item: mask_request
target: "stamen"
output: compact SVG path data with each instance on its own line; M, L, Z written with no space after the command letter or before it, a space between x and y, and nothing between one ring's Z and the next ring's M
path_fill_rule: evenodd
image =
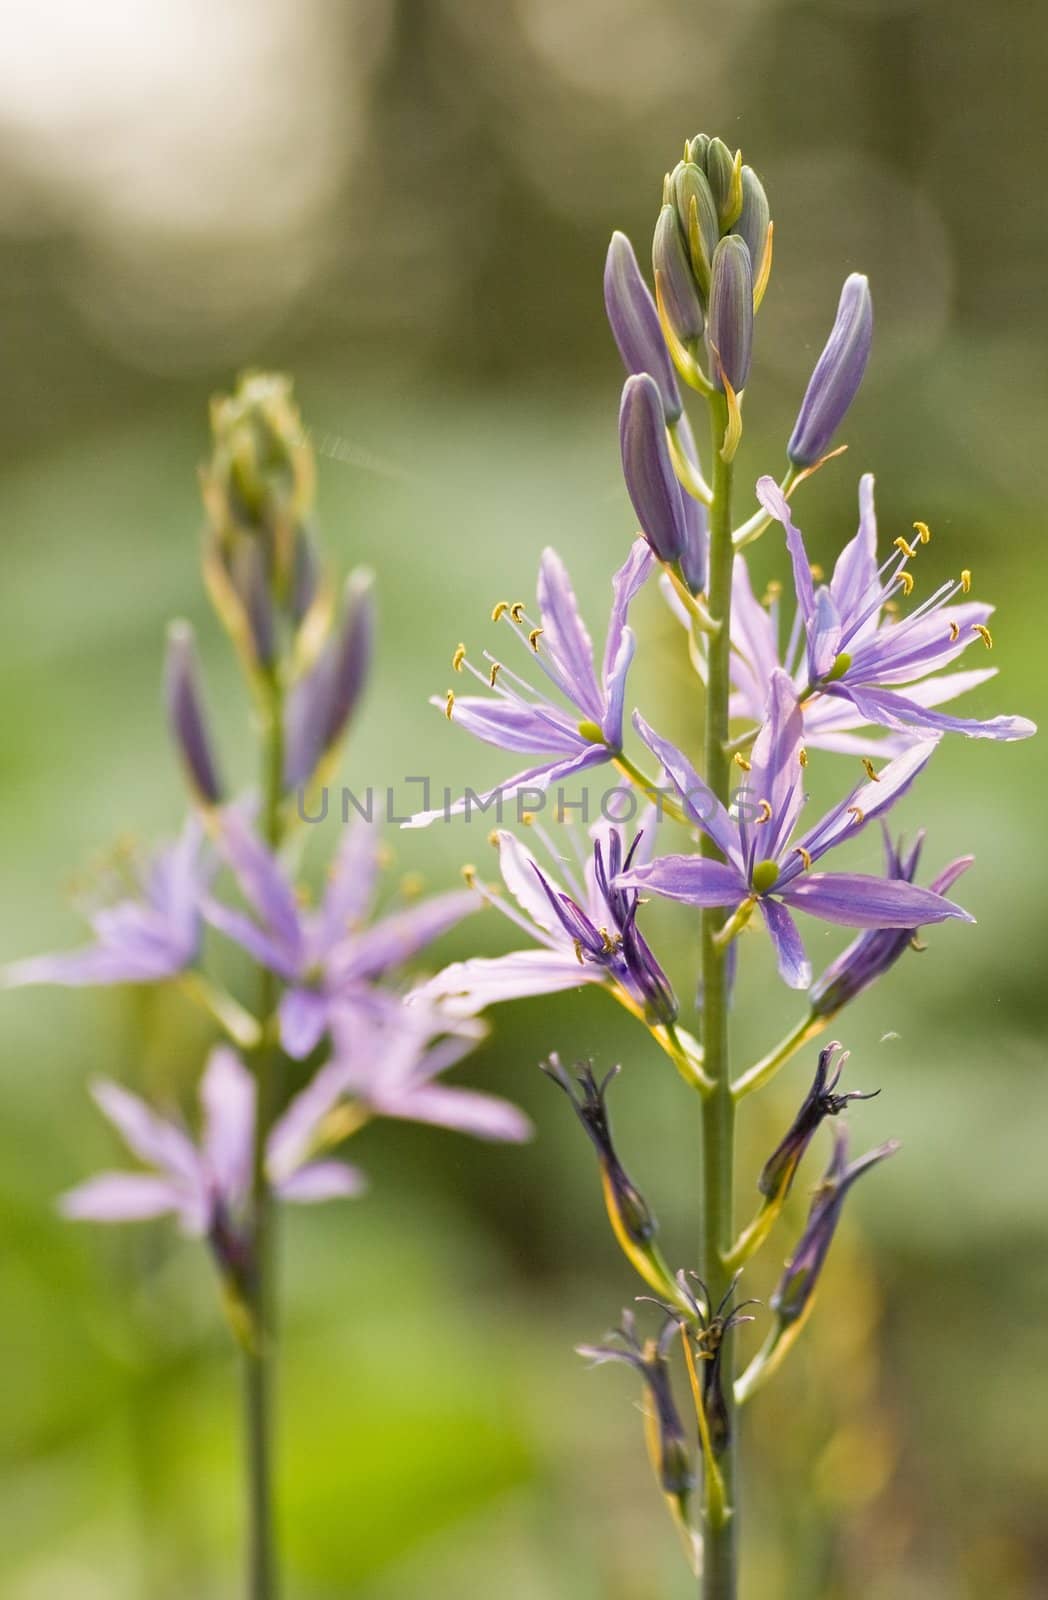
M494 688L502 665L499 661L494 661L491 666L488 679L490 687Z
M464 643L460 643L455 650L452 660L453 671L462 672L462 665L466 657L466 647Z
M825 575L824 568L818 563L810 563L810 572L813 579L818 582L822 580Z
M955 621L951 621L949 625L949 634L951 642L955 642L959 636L960 631L959 626Z
M914 586L914 579L910 573L901 569L896 576L896 580L901 586L904 594L907 598L912 594Z
M812 858L808 850L800 846L794 847L793 853L798 854L801 858L805 869L810 871L812 864Z
M993 640L987 625L975 623L971 625L972 631L979 635L988 649L993 649Z
M964 593L969 593L971 588L971 573L970 569L963 569L960 576L961 588Z
M414 899L421 895L425 886L425 880L420 872L411 872L402 876L399 886L401 895L406 899Z
M898 549L909 559L914 559L917 552L913 546L900 536L893 541L894 548Z
M806 768L808 765L808 754L806 748L800 747L798 754L799 763L802 768Z
M522 825L529 826L533 825L534 821L534 813L530 812L526 812L521 815L520 820Z
M733 759L735 763L742 771L747 772L751 771L751 763L738 751L734 753Z
M875 771L871 758L862 758L862 764L869 779L874 782L880 782L880 775Z
M533 628L528 636L528 642L534 652L538 654L538 641L545 630L540 627Z
M523 621L525 606L525 602L516 602L509 608L513 621L519 625Z
M574 939L573 944L576 957L580 966L585 966L583 946L580 940Z
M487 837L487 842L494 847L498 847L500 844L500 836L498 830L492 830Z
M491 621L498 622L506 612L510 610L510 602L500 601L494 607L491 614Z
M923 521L917 520L912 525L919 538L920 543L926 545L931 541L931 532L927 524Z
M896 600L889 600L885 602L883 609L893 617L898 615L900 609Z
M927 950L927 944L919 939L918 934L914 934L909 942L909 947L919 954Z
M777 580L771 580L767 585L762 602L765 606L769 606L782 594L782 584Z
M470 863L462 865L461 871L461 875L468 887L473 888L476 886L476 867Z
M773 815L773 811L771 805L766 799L762 799L759 803L758 809L759 813L755 820L758 825L765 824L771 820Z
M455 701L455 695L453 690L449 689L447 693L445 708L445 715L449 721L452 720L452 714Z
M865 820L865 814L858 806L851 806L847 808L848 813L854 816L857 825L862 824Z

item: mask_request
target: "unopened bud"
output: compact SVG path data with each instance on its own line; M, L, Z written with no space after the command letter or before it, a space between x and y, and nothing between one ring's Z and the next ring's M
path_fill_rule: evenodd
M689 532L682 491L673 468L665 433L665 418L658 389L653 379L645 374L629 378L623 388L619 422L620 445L624 478L642 532L659 560L669 563L677 562L686 548Z
M201 691L193 630L187 622L175 622L169 627L165 674L165 693L169 725L190 783L200 799L209 805L219 804L223 797L223 789L215 760Z
M705 322L703 308L698 294L690 260L679 225L676 208L666 204L661 211L653 238L652 263L660 289L664 311L670 326L680 343L689 349L701 338Z
M765 251L770 220L770 209L768 199L762 184L751 167L743 166L741 175L743 200L741 212L731 231L743 238L750 252L752 272L755 280L759 274Z
M724 389L726 380L736 394L743 390L748 379L752 350L753 318L753 280L750 253L743 239L737 235L728 235L719 242L714 257L706 335L711 361L711 375L718 388Z
M610 326L623 363L630 374L648 373L658 386L667 420L674 421L681 415L682 405L674 371L661 330L656 305L640 271L631 243L623 233L617 231L612 237L607 254L604 277L605 305Z
M741 178L741 155L733 156L722 140L713 137L709 143L706 154L705 169L716 208L720 228L723 232L732 227L740 215L743 197Z
M852 403L864 376L872 342L873 316L868 280L864 275L853 273L845 281L832 331L813 372L787 448L788 460L800 467L813 465L824 455Z
M705 301L709 295L713 256L720 236L720 230L715 201L704 172L695 163L679 163L672 176L673 194L682 235L687 243L693 274L699 295Z

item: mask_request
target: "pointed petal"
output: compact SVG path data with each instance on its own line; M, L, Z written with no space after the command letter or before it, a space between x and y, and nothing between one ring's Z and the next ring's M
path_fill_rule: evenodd
M113 1172L101 1174L61 1196L58 1203L62 1215L68 1219L115 1223L143 1220L181 1211L182 1205L182 1190L168 1179L148 1175Z
M481 909L484 903L475 890L465 889L431 897L408 909L389 915L333 953L330 964L330 982L336 984L363 978L374 978L391 969L402 965L467 916Z
M805 624L810 620L814 612L814 588L810 564L807 557L802 535L792 519L788 502L774 479L765 475L757 481L756 494L765 511L782 525L785 531L788 551L791 559L798 602Z
M157 1114L145 1101L110 1080L101 1079L92 1084L92 1095L102 1112L118 1131L129 1149L144 1162L192 1186L200 1185L201 1171L198 1153L188 1136L175 1124Z
M545 792L550 786L610 759L610 753L605 745L586 744L578 755L533 767L519 772L496 787L478 796L473 791L450 805L417 814L401 825L405 828L422 828L439 819L446 820L453 816L485 810L491 805L496 805L496 822L502 823L501 806L531 791Z
M1028 738L1037 732L1036 725L1029 719L1019 716L998 716L988 720L960 718L926 708L904 695L878 689L854 689L849 687L846 692L860 712L869 720L892 728L937 734L945 732L959 732L973 738L984 738L1007 742Z
M372 904L378 877L381 848L380 829L374 824L358 817L344 833L332 867L330 879L323 900L318 927L318 949L311 951L312 958L319 959L338 940L344 937L351 926L364 922Z
M462 696L454 700L451 720L482 741L508 751L520 753L575 752L584 745L575 723L567 714L550 705L525 705L510 699L486 699L476 696ZM444 701L433 701L444 709Z
M68 952L51 954L12 963L0 973L0 987L11 988L44 985L72 987L107 986L126 983L154 982L169 976L178 969L154 950L140 950L99 944Z
M917 740L901 755L882 768L876 779L860 785L812 828L800 842L813 860L817 860L836 844L877 816L884 814L908 789L930 758L937 746L937 739ZM799 874L802 869L799 860L792 860L784 868L780 883Z
M347 1092L350 1075L347 1064L340 1057L335 1057L317 1071L304 1088L297 1093L273 1125L267 1138L266 1155L267 1169L274 1182L281 1183L304 1162L313 1144L320 1124Z
M725 856L738 855L739 847L738 831L727 812L679 749L656 733L639 713L634 712L633 725L642 739L659 761L677 789L687 815L714 841Z
M382 1096L375 1107L384 1116L430 1124L488 1140L503 1142L524 1142L533 1136L533 1125L523 1112L508 1102L496 1097L469 1090L428 1084L387 1099Z
M876 557L877 529L874 502L874 477L868 472L861 477L859 488L859 525L857 533L841 552L835 565L830 588L840 618L845 628L866 609L873 597L874 586L877 580L877 562Z
M775 630L770 613L756 600L745 558L739 553L734 560L731 628L733 649L732 670L733 681L745 696L749 714L760 720L764 715L767 687L773 673L780 666Z
M542 553L539 571L537 593L544 634L543 644L557 672L566 695L589 719L599 723L602 717L603 703L595 673L592 642L582 618L568 572L556 551L548 546Z
M815 607L810 629L809 658L813 681L820 679L830 672L839 651L842 633L841 619L829 590L822 586L816 593Z
M783 671L776 669L772 674L768 694L768 711L752 750L749 771L742 786L750 803L741 805L739 832L746 862L778 858L788 841L804 803L804 772L800 756L804 729L802 712L792 680ZM764 823L751 816L755 805L766 800L772 816Z
M579 963L573 952L560 953L546 950L521 950L499 957L453 963L408 996L408 1004L439 1004L452 1018L473 1016L489 1005L520 998L553 994L605 979L604 969L595 965Z
M515 835L503 830L498 834L499 865L502 878L507 888L528 919L547 932L560 931L560 923L554 912L537 876L538 864L534 856Z
M233 872L246 899L292 963L300 959L303 943L302 925L294 890L279 863L257 836L240 810L229 807L221 816L218 839L220 851Z
M254 1079L235 1052L226 1046L211 1051L200 1085L200 1099L203 1110L202 1154L209 1174L223 1199L233 1208L246 1196L250 1185L255 1118L256 1088Z
M975 921L966 911L932 891L900 880L851 873L810 873L796 879L781 892L794 908L840 925L864 928L915 928L954 918L969 922Z
M735 866L729 863L705 859L698 856L672 855L658 858L647 865L636 866L616 879L616 886L652 892L681 903L702 907L734 907L747 897L748 887Z
M304 1060L317 1047L328 1028L331 1007L329 997L322 991L305 987L293 987L286 990L280 1001L279 1014L281 1043L289 1056L295 1060Z
M634 637L627 624L630 605L646 581L656 562L645 539L637 538L626 561L618 570L612 579L613 601L605 649L602 675L606 706L603 717L598 719L609 743L620 748L622 741L623 710L626 678L634 649Z
M208 896L202 907L206 920L229 939L238 944L259 963L288 981L292 981L298 976L298 963L290 959L289 953L281 943L261 930L249 916Z
M367 1180L358 1168L337 1160L310 1162L276 1183L277 1191L283 1201L294 1203L318 1203L336 1199L357 1197L367 1188Z
M799 932L789 912L781 902L763 896L759 902L761 912L775 948L779 974L788 986L795 989L808 989L812 981L812 969L807 957Z

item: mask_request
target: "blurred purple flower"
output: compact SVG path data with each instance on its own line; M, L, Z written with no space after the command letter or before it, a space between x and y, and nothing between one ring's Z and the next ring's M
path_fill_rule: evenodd
M993 608L977 602L949 603L970 587L970 574L943 584L909 615L895 622L883 612L896 595L912 591L913 579L909 568L917 549L902 539L896 540L892 555L878 568L872 475L865 475L860 484L860 523L858 533L839 555L830 583L817 588L800 531L794 525L786 498L770 476L759 479L756 494L767 513L782 523L792 563L798 610L785 664L805 705L806 726L818 733L807 698L813 694L848 707L848 714L858 714L859 724L877 724L905 734L929 735L951 730L986 739L1015 740L1033 735L1036 726L1025 717L1001 716L985 721L956 717L930 709L990 676L989 672L928 677L953 661L975 640L990 645L986 624ZM742 591L737 594L745 615L733 644L742 650L745 633L762 630ZM748 706L760 718L764 707Z
M918 926L906 928L885 928L861 933L822 974L808 992L813 1014L829 1018L891 968L917 937ZM913 883L924 839L923 830L907 855L903 856L902 845L894 846L885 826L886 878L909 883ZM933 893L944 895L975 860L972 855L953 860L932 881L929 887Z
M378 984L483 903L473 890L454 891L427 899L368 924L378 875L380 841L377 830L362 820L346 830L320 905L314 910L302 909L291 880L239 811L228 808L220 818L217 847L232 870L253 916L208 897L202 907L209 922L244 948L257 961L278 975L287 985L279 1007L281 1038L286 1053L299 1060L309 1054L328 1031L335 1010L358 1014L400 1010L401 994Z
M577 988L584 983L603 983L619 991L631 1005L663 1023L676 1017L677 1007L669 981L636 926L638 895L614 883L626 866L650 859L655 837L654 819L650 816L626 853L620 828L603 821L591 830L592 854L576 872L557 851L538 823L531 824L557 863L568 892L514 835L504 830L496 835L501 876L516 906L482 888L488 901L539 945L492 958L474 958L450 965L411 993L410 1002L437 1005L453 1016L473 1016L491 1003Z
M451 808L418 813L406 826L422 828L438 818L485 807L497 797L506 800L522 789L544 790L552 783L613 759L622 750L625 683L635 646L635 636L627 624L629 606L653 568L653 557L644 538L637 538L626 561L613 577L613 601L600 678L595 671L591 639L581 616L568 574L557 553L548 547L541 559L537 590L540 622L537 626L521 605L498 604L494 619L503 620L567 702L568 710L536 690L486 651L491 670L484 674L457 651L455 667L464 668L494 693L491 698L449 696L432 702L476 737L503 750L540 756L540 763L522 771L481 797L470 791Z
M63 1196L59 1205L67 1219L125 1223L173 1213L185 1233L197 1236L237 1229L247 1206L251 1185L256 1102L256 1082L235 1052L225 1046L212 1050L199 1087L202 1121L199 1143L194 1142L179 1121L158 1115L144 1100L107 1079L94 1084L93 1097L133 1154L154 1171L147 1173L105 1172ZM358 1170L338 1160L309 1161L310 1150L322 1123L337 1101L338 1093L314 1094L310 1085L274 1125L267 1142L267 1170L275 1190L283 1200L306 1203L357 1195L365 1185ZM305 1096L310 1096L307 1115L302 1114Z
M697 856L667 856L624 872L619 880L623 887L651 891L697 907L718 906L735 912L748 903L759 907L776 950L780 975L793 988L808 988L812 971L790 910L798 910L833 923L865 928L906 927L956 918L973 921L967 913L941 896L908 883L861 874L812 872L812 865L838 843L893 804L905 792L931 755L935 741L918 742L844 799L793 845L791 841L804 804L801 713L791 681L780 670L772 674L769 715L755 742L745 788L739 794L734 817L729 814L677 749L652 731L638 714L634 719L638 731L670 775L690 819L713 840L725 859L720 861Z
M42 984L82 986L156 982L176 975L193 965L198 955L202 933L200 902L216 868L211 851L206 848L200 823L191 815L176 842L153 853L139 875L138 894L93 911L88 917L96 942L78 950L41 956L11 964L2 973L2 983L6 988Z

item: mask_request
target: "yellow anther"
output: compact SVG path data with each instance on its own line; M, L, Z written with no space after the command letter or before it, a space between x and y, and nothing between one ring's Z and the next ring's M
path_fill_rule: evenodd
M961 588L964 593L970 592L971 586L971 573L970 569L963 569L960 575Z
M951 621L949 625L949 635L951 642L955 642L959 636L960 631L959 626L955 621Z
M422 893L425 886L425 880L419 872L411 872L402 876L399 887L403 897L409 899L418 897Z
M501 663L496 661L492 663L489 673L489 685L494 689L497 677L501 669Z
M875 771L871 758L862 758L862 764L869 779L874 782L880 782L880 775Z
M509 602L501 601L494 606L491 615L491 620L497 623L510 608Z
M532 649L537 653L538 649L538 641L545 630L540 627L536 627L530 631L528 638L528 642Z
M897 575L897 579L902 587L904 595L908 596L913 593L914 584L914 580L911 574L901 569Z
M763 598L763 604L770 605L774 600L778 598L782 591L782 584L777 580L771 580L767 585Z
M756 824L765 824L771 820L773 815L773 811L771 805L765 798L759 802L758 815L756 819Z
M807 768L809 759L807 751L804 747L800 747L798 754L799 765L803 768Z
M528 812L523 813L519 819L522 825L529 826L533 824L534 820L534 813Z
M573 944L576 957L580 966L585 965L584 958L583 947L581 941L576 939Z
M817 581L821 581L824 577L824 569L819 563L812 563L810 566L811 577Z
M464 643L460 643L455 650L452 660L453 671L461 672L463 663L465 660L467 652Z
M897 616L899 611L898 603L893 599L885 602L883 608L890 616Z
M919 953L923 952L928 948L926 943L921 940L915 933L909 941L910 948Z
M734 763L743 771L748 773L751 769L751 763L743 756L741 752L735 752L733 757Z
M513 621L519 625L523 620L525 607L523 602L516 602L509 608Z
M862 824L865 820L865 814L858 806L852 806L847 808L848 813L854 817L857 825Z
M476 867L470 863L462 865L461 871L461 875L468 887L473 888L476 882Z
M988 649L993 649L993 640L990 631L986 625L977 623L972 625L972 631L979 635Z
M449 689L447 692L445 707L445 715L449 721L452 720L452 714L455 701L455 695L453 690Z
M801 858L805 869L810 871L812 864L812 859L808 850L803 847L798 846L794 848L793 853L798 854Z
M913 546L900 536L893 541L894 547L903 553L909 559L914 559L917 552Z
M931 539L931 532L927 524L924 521L918 520L912 524L914 530L917 534L920 543L927 545Z
M383 870L387 870L393 863L395 859L395 855L392 849L387 845L382 845L378 852L378 861L380 866Z
M498 847L500 843L500 835L498 830L492 830L487 837L488 843L494 847Z

